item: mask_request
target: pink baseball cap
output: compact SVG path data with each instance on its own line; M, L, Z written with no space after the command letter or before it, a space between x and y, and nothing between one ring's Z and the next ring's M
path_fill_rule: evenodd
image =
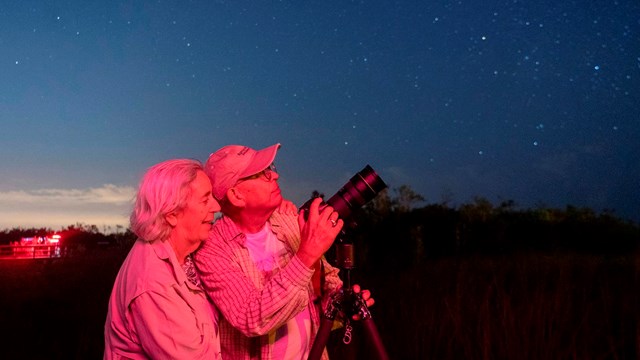
M264 170L272 164L275 158L277 150L282 146L279 143L260 150L256 150L246 146L238 145L230 145L223 147L210 155L205 164L204 169L212 184L212 191L215 198L219 200L224 198L228 190L236 184L238 180L258 173Z

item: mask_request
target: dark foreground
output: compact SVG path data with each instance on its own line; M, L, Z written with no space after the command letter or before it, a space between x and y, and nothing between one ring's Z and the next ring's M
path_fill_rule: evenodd
M640 259L637 254L617 255L580 255L572 253L524 253L499 256L479 255L428 260L398 269L370 266L368 271L353 270L355 281L372 290L377 303L371 310L385 346L392 359L636 359L640 357ZM121 250L97 250L70 258L49 260L17 260L0 262L0 357L5 359L101 359L103 348L102 329L112 283L125 253ZM342 331L335 331L329 342L332 359L355 359L372 358L371 344L360 325L355 323L353 343L348 346L341 344Z

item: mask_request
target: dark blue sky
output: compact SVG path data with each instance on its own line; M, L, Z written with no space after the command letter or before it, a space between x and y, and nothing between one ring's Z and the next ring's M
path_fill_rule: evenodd
M615 211L621 217L640 221L640 145L640 3L634 0L604 2L506 1L334 1L312 2L274 1L159 1L155 2L21 1L0 6L0 226L64 226L74 223L125 224L131 195L144 169L167 158L186 157L205 160L209 153L231 142L260 148L279 142L283 144L277 159L284 195L300 205L314 189L332 195L355 173L370 163L393 189L407 184L432 203L451 197L457 205L482 195L495 203L511 199L522 209L542 205L564 208L568 204Z

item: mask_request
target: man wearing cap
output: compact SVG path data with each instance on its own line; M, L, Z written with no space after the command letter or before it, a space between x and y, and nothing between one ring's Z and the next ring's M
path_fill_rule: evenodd
M214 196L220 203L223 215L214 225L207 240L196 253L195 261L206 291L224 316L219 325L223 359L307 359L314 338L319 326L319 315L322 296L338 289L342 284L338 276L338 270L327 263L322 256L332 244L344 224L330 205L320 209L320 198L313 201L307 213L307 221L303 210L299 216L290 202L284 201L295 211L286 211L278 183L279 176L273 164L280 143L258 151L246 146L234 145L225 146L211 155L205 165L205 171L211 181ZM361 295L372 304L370 294L365 290ZM323 359L328 359L325 349Z

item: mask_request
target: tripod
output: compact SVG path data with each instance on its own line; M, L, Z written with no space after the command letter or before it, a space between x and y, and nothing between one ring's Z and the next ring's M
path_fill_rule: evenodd
M341 290L333 294L322 317L319 330L310 352L308 360L319 360L327 343L332 327L334 321L339 313L343 313L345 324L345 333L343 339L344 344L349 344L352 338L350 321L353 315L359 315L365 330L365 334L376 352L380 360L389 360L389 359L376 326L372 318L371 313L361 295L353 291L351 287L351 269L353 269L354 250L353 244L344 242L340 239L336 246L336 261L346 277L343 281L343 286Z

